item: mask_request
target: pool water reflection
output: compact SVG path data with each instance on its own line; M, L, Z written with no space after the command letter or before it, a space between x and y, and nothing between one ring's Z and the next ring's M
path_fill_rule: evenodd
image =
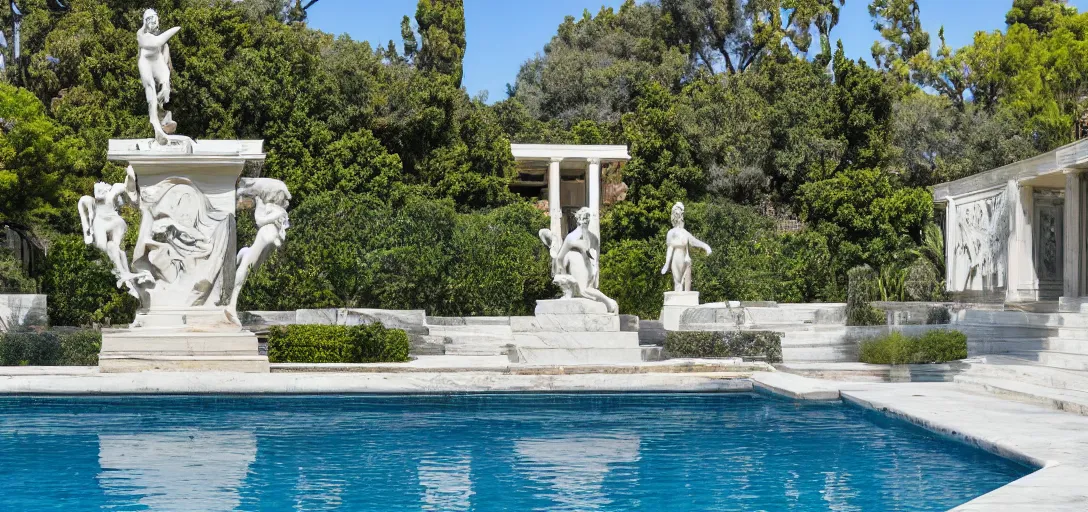
M481 395L419 396L0 398L0 509L141 510L717 510L945 510L1027 474L1031 469L890 419L842 404L797 403L750 394L625 395Z

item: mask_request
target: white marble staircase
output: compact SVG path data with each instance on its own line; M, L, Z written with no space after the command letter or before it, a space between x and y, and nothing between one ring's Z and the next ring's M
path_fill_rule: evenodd
M962 388L973 391L988 393L1014 400L1042 405L1051 408L1088 416L1088 371L1056 368L1016 357L1004 356L985 356L980 363L973 363L969 369L955 377L954 381Z
M512 345L514 340L509 317L428 317L428 326L431 337L438 336L445 338L445 354L455 356L488 356L509 355L513 349Z

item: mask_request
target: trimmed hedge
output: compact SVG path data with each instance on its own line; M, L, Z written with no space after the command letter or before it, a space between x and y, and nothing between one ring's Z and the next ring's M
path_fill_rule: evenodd
M326 325L293 325L272 327L269 332L268 345L268 356L271 363L354 363L401 362L409 360L410 343L406 332L398 329L387 329L380 322L366 325L348 326Z
M711 332L689 331L671 331L667 333L663 351L666 358L689 358L738 357L762 360L772 363L782 362L781 337L779 333L768 331L715 331Z
M91 330L76 330L72 331L21 331L0 333L0 366L94 366L98 364L98 356L101 345L101 333Z
M931 330L920 336L907 336L898 331L887 335L863 341L860 346L859 359L862 363L879 364L910 364L937 363L963 359L968 356L966 335L961 332L952 330Z

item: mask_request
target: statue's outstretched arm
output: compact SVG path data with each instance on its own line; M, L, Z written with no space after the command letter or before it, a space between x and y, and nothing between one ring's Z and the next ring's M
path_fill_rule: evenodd
M166 45L168 40L176 34L182 27L173 27L157 35L148 33L146 34L153 46L162 46Z
M713 252L709 245L689 234L689 243L690 245L703 250L709 255Z

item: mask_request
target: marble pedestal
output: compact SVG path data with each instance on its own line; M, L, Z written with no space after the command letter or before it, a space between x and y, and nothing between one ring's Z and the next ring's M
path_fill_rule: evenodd
M664 304L661 313L660 319L665 330L670 331L678 331L681 317L684 311L692 307L699 306L699 292L695 291L685 291L679 292L673 291L664 293Z
M152 371L224 371L258 373L269 373L269 362L267 356L258 355L258 339L252 332L237 329L233 332L206 332L164 328L160 329L113 329L103 330L99 364L100 371L106 373Z
M138 191L135 207L141 212L127 285L140 297L140 307L130 329L104 330L99 362L101 372L122 372L151 370L269 372L268 356L259 355L256 335L240 326L231 297L237 283L239 252L236 236L239 179L247 162L263 162L262 141L232 140L193 141L182 137L180 144L162 147L147 139L109 140L108 159L128 163Z
M556 365L567 364L610 364L642 362L642 354L637 331L621 331L619 314L608 312L604 304L584 298L539 300L533 317L511 317L511 328L516 349L512 355L519 363Z

